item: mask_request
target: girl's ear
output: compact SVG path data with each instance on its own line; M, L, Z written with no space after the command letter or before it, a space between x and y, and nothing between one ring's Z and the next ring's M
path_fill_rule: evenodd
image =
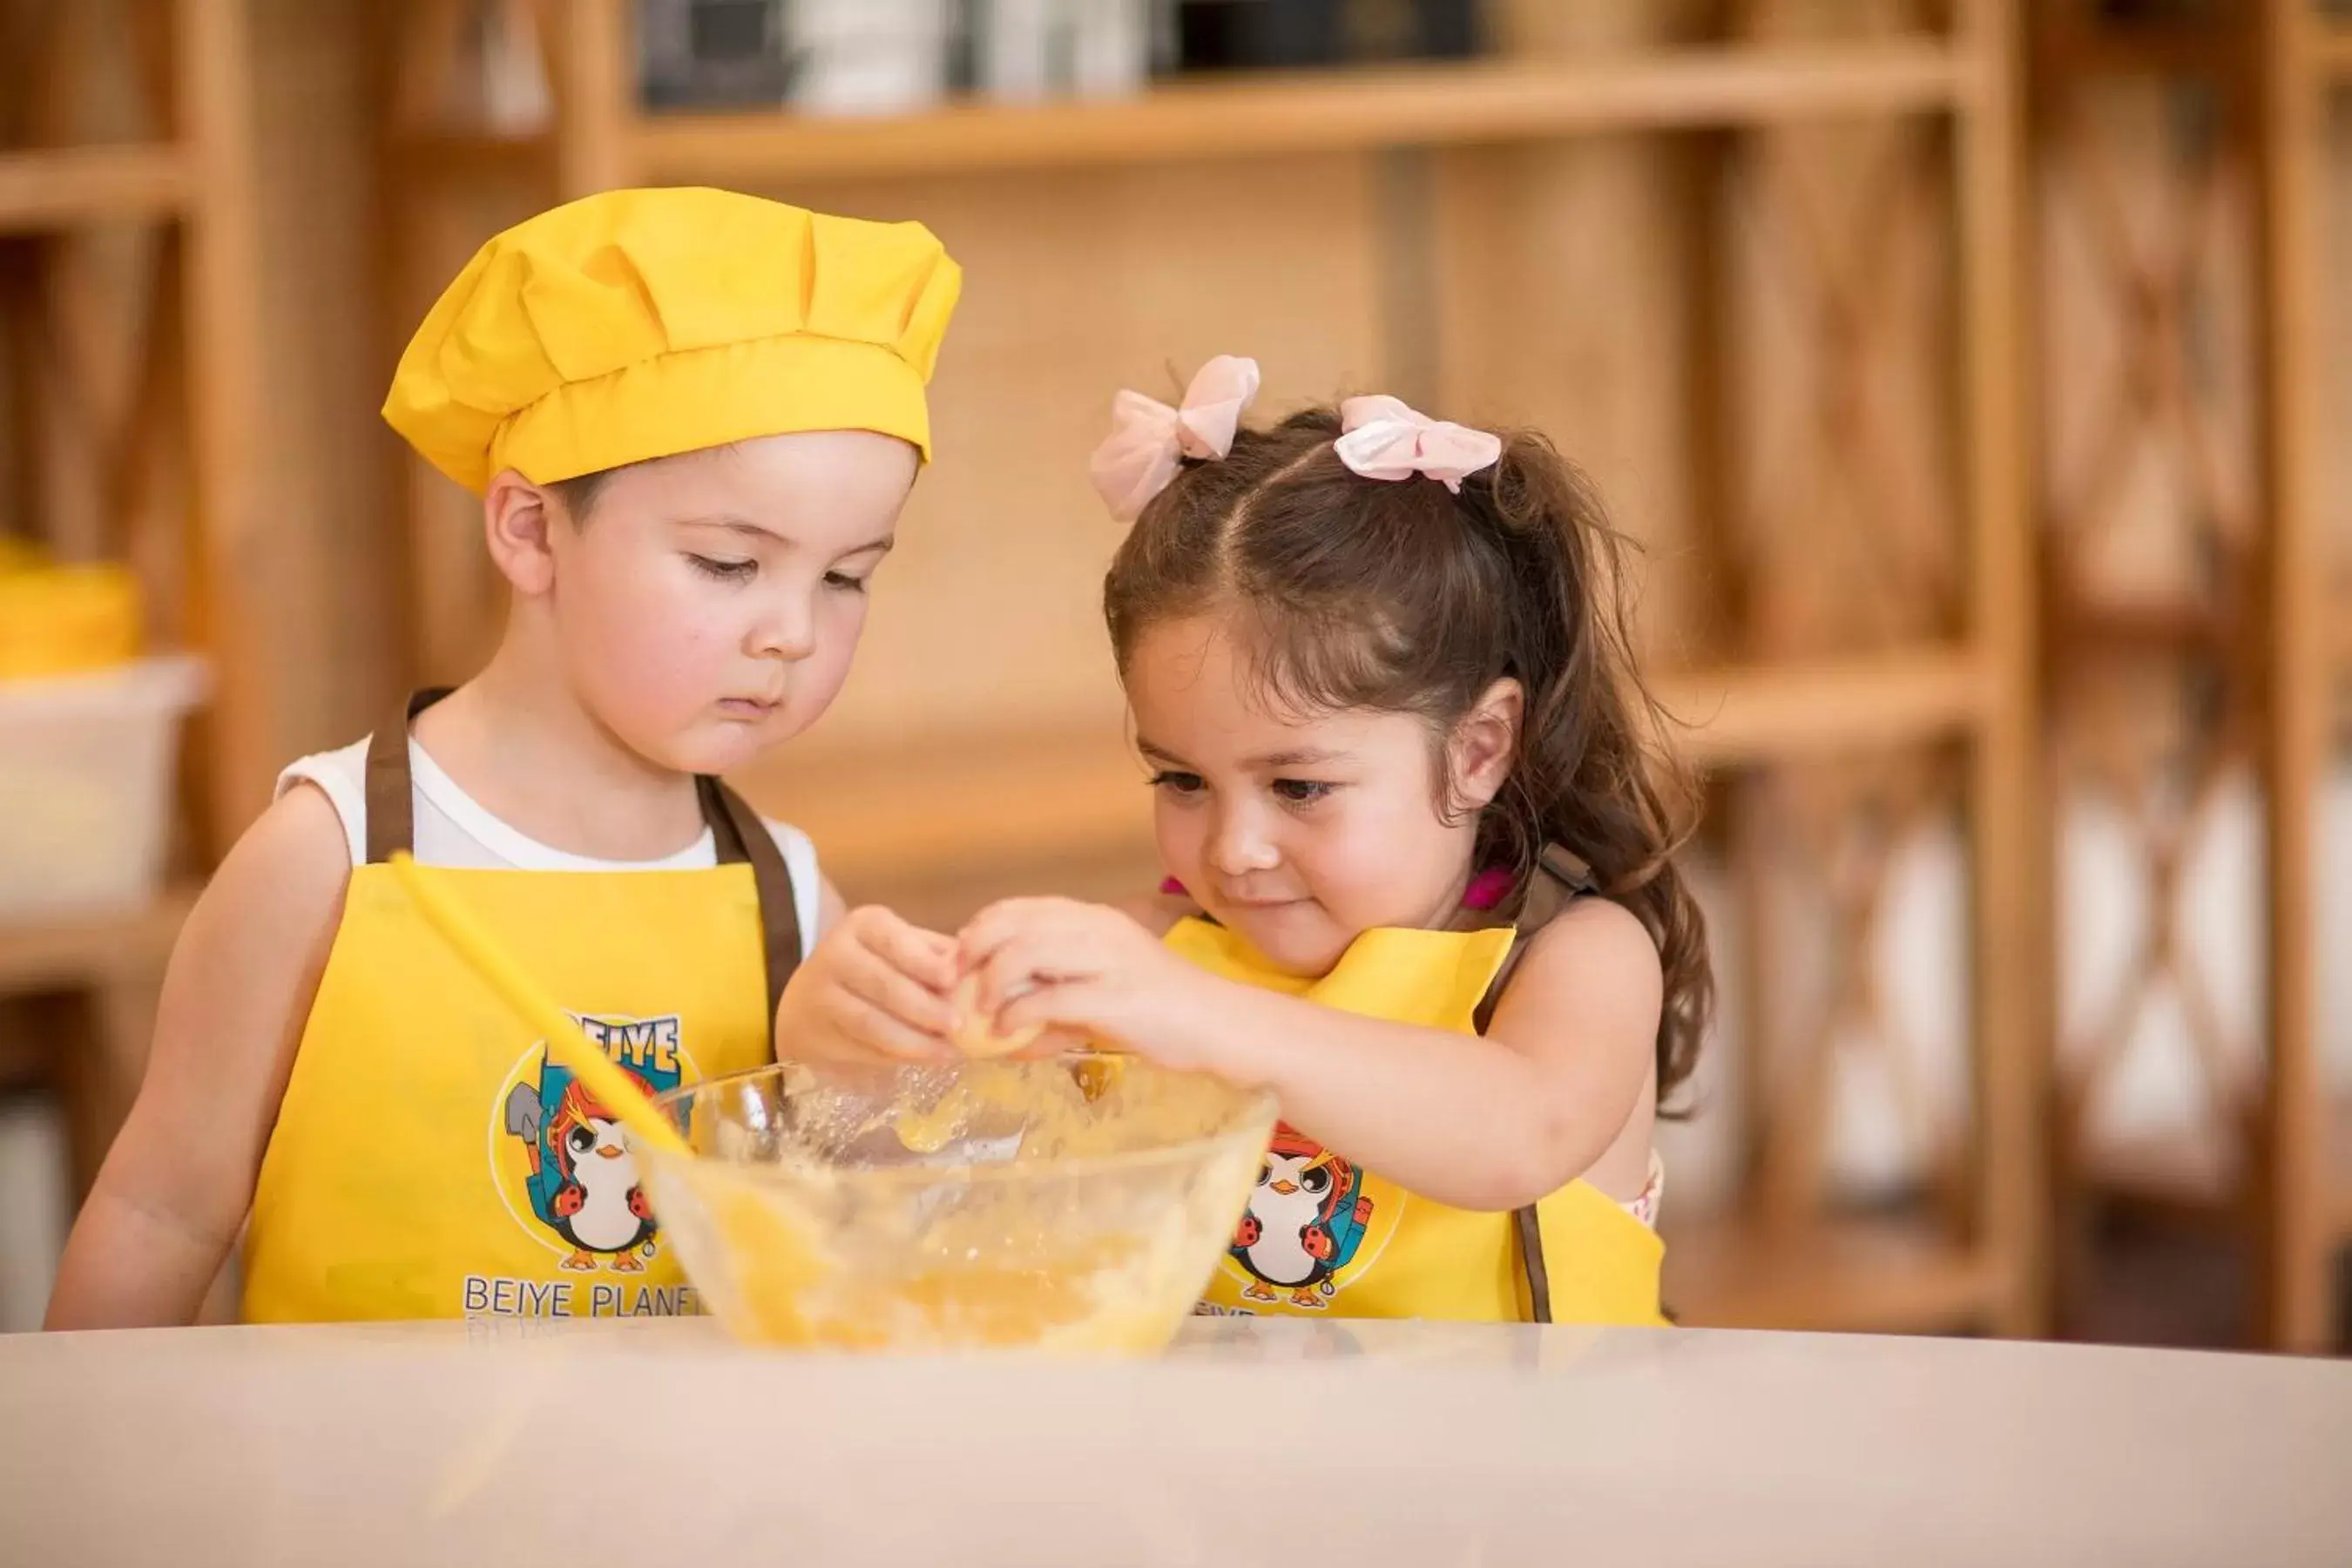
M517 593L531 597L546 594L553 586L554 563L550 536L559 505L548 491L510 470L503 470L493 479L482 497L486 542L492 560Z
M1501 791L1515 763L1525 708L1525 692L1517 679L1505 677L1494 682L1456 725L1447 749L1451 772L1451 798L1471 813L1485 808Z

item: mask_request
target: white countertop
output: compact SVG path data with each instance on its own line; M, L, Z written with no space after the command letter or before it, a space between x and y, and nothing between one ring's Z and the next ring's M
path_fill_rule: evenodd
M739 1351L705 1320L572 1325L498 1322L0 1338L0 1562L33 1563L709 1563L1136 1564L1864 1563L2252 1564L2352 1562L2352 1363L1990 1342L1682 1331L1198 1320L1170 1356L1143 1363L805 1359Z

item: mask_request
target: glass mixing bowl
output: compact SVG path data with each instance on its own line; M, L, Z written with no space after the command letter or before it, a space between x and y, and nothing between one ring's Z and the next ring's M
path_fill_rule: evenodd
M738 1339L767 1345L899 1351L997 1347L1144 1353L1162 1348L1182 1322L1234 1231L1273 1131L1272 1097L1129 1057L1079 1054L1042 1061L914 1065L782 1063L670 1091L656 1101L679 1121L694 1157L638 1150L654 1209L696 1289Z

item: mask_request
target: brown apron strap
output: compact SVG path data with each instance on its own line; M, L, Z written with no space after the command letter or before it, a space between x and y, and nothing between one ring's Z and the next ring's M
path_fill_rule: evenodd
M363 782L367 864L383 864L395 853L414 853L413 789L408 748L411 724L418 714L450 693L446 687L414 690L388 723L380 724L372 735L365 763Z
M1538 1207L1530 1204L1513 1210L1512 1218L1528 1287L1531 1322L1548 1325L1553 1321L1547 1263L1539 1228Z
M1576 898L1596 890L1590 869L1583 861L1556 846L1547 846L1538 859L1538 874L1530 879L1511 923L1517 935L1473 1015L1474 1028L1483 1035L1488 1027L1502 994L1525 952L1530 938L1561 912Z
M1538 871L1525 890L1513 921L1515 940L1473 1015L1474 1027L1483 1036L1489 1026L1501 996L1535 932L1549 922L1577 897L1594 890L1589 865L1558 846L1547 845L1538 858ZM1513 1210L1514 1228L1528 1285L1532 1322L1552 1322L1549 1278L1536 1205L1530 1205Z
M766 826L735 791L715 777L697 776L697 786L704 815L712 830L719 864L750 864L758 897L761 927L770 1031L785 985L802 957L802 941L792 874Z

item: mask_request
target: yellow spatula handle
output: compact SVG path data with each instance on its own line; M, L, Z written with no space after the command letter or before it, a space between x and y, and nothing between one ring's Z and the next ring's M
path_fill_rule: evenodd
M514 962L463 906L403 853L392 856L390 868L427 922L488 985L545 1037L548 1052L567 1068L640 1141L683 1157L690 1152L674 1125L648 1101L640 1085L587 1039L574 1020L545 994Z

